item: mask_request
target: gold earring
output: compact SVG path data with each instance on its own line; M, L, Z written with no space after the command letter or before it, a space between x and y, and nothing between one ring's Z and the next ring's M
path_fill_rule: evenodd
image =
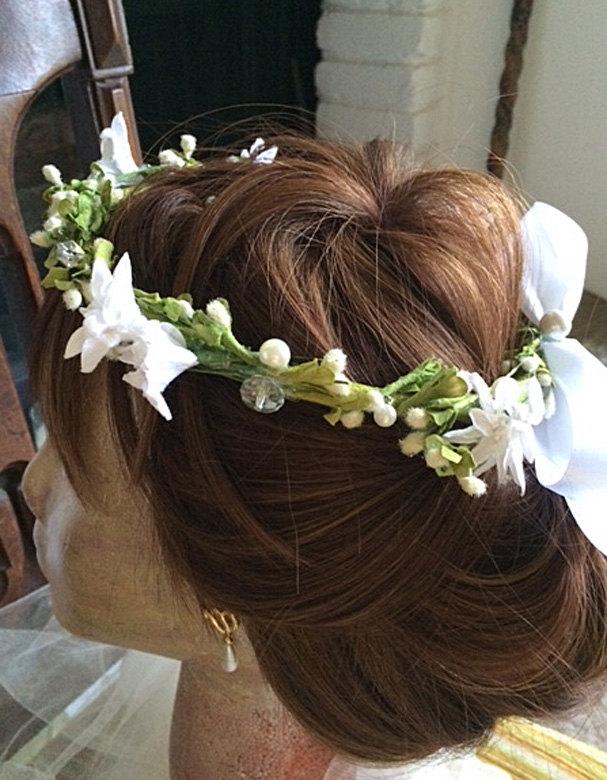
M239 667L234 649L234 634L239 627L239 622L233 613L215 609L203 611L203 617L220 636L224 643L225 653L222 665L225 672L233 672Z

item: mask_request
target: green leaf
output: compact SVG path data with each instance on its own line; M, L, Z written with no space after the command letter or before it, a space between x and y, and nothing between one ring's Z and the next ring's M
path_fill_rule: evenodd
M280 378L282 383L293 385L306 384L323 387L334 383L334 373L328 366L324 365L316 358L312 360L298 365L292 366L280 372Z
M338 408L334 408L329 412L323 415L323 418L333 426L337 424L340 419L342 414L342 410Z
M69 269L56 266L49 270L48 274L44 278L41 283L42 287L46 289L50 289L57 286L56 281L68 281L70 277Z
M163 311L167 318L172 322L176 322L180 319L183 314L183 310L175 298L168 297L164 299L163 304Z

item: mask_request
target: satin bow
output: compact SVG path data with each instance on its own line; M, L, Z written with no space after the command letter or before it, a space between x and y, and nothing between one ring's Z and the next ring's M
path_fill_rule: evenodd
M583 292L588 244L585 233L575 221L554 207L539 202L534 204L522 219L525 260L523 287L523 313L542 330L542 349L554 381L555 413L535 428L538 446L535 464L537 478L541 484L566 498L569 507L582 532L603 554L607 554L607 368L578 341L567 337Z

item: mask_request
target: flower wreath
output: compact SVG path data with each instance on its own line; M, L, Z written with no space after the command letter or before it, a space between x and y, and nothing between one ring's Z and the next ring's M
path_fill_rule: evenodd
M133 160L124 119L120 113L101 134L101 156L86 179L64 182L57 167L44 165L43 174L50 184L43 197L49 205L43 229L30 235L33 243L49 249L43 287L61 290L66 308L80 311L84 320L66 344L65 359L80 355L82 372L92 372L104 357L132 366L122 379L139 390L167 421L172 417L162 392L185 369L227 377L239 382L243 403L260 413L276 413L287 400L312 402L328 408L325 419L350 429L360 427L368 415L382 428L401 422L410 430L398 443L404 456L422 455L439 477L454 477L465 492L476 497L487 492L482 473L496 467L498 484L513 480L525 493L524 461L535 463L539 481L570 499L596 494L597 484L584 477L571 488L571 473L580 470L578 441L564 444L564 429L573 426L562 417L585 401L579 397L579 377L584 373L607 392L606 369L575 340L566 338L582 293L587 245L583 232L573 220L547 204L536 203L521 221L527 257L523 310L531 323L521 330L521 345L504 363L504 373L489 387L479 374L460 370L431 357L384 387L367 386L348 378L346 354L336 347L321 357L291 366L290 346L281 338L269 338L256 351L238 342L232 331L232 316L227 299L215 298L203 309L194 309L191 294L167 297L133 288L129 253L116 260L113 244L101 235L111 210L142 180L165 168L203 165L193 158L197 141L192 135L181 135L181 150L162 150L158 165L137 165ZM279 150L258 138L250 148L227 158L236 164L274 164ZM602 453L607 439L607 423L602 417ZM601 456L602 477L607 473L607 456Z

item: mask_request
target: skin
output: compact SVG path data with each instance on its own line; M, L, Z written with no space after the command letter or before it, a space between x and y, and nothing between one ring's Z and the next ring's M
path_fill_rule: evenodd
M151 512L125 479L107 432L107 422L100 412L86 435L91 444L86 466L94 476L103 500L103 510L85 509L69 481L54 445L47 439L25 471L22 484L24 497L37 519L34 535L40 567L48 580L54 612L60 623L70 632L85 638L182 660L172 723L170 753L171 777L218 780L236 777L315 780L323 777L333 755L316 743L289 715L264 680L244 630L240 627L235 643L239 669L228 675L221 667L223 644L201 616L188 583L175 584L166 571L157 545Z

